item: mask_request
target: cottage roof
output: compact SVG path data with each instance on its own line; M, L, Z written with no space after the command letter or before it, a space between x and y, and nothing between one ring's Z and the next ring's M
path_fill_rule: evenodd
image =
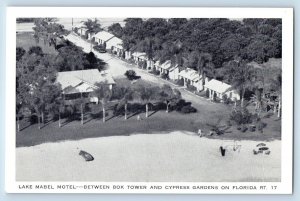
M137 57L142 59L146 59L146 53L144 52L134 52L132 55L132 56Z
M120 49L123 49L123 45L122 47L123 42L120 38L116 37L115 37L111 38L111 39L107 41L107 47L111 48L112 46L116 47Z
M168 70L176 68L178 66L177 63L174 67L174 64L173 66L170 60L165 61L163 64L160 64L160 61L156 61L155 64L157 66L163 69Z
M179 76L180 76L193 81L199 81L201 78L201 76L199 76L198 72L192 69L188 68L187 69L180 71Z
M65 93L89 92L96 88L95 84L101 82L109 84L115 84L115 83L114 79L110 75L106 73L100 72L96 69L92 69L90 70L69 71L65 72L58 72L57 77L57 82L62 85L61 86Z
M225 83L214 79L213 79L209 81L205 84L205 87L212 90L222 94L223 93L227 92L231 87L231 85Z
M101 31L97 33L97 35L96 33L94 37L100 39L104 41L107 41L113 38L114 36L114 35L108 32L104 31Z

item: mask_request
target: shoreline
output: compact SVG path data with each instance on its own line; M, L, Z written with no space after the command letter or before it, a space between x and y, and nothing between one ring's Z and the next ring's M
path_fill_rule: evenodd
M173 132L169 135L161 134L140 134L128 136L117 136L102 138L85 139L77 141L69 141L54 143L48 143L30 147L16 148L16 179L19 181L108 181L163 182L167 181L174 182L231 182L280 181L281 173L280 169L281 153L281 140L276 140L266 143L271 151L271 155L253 155L252 149L257 145L258 141L236 141L242 148L238 151L233 151L232 148L234 141L230 140L224 140L203 138L199 138L191 133ZM89 162L85 162L83 158L77 154L81 149L93 155L96 160ZM219 151L219 146L227 147L226 156L222 157Z

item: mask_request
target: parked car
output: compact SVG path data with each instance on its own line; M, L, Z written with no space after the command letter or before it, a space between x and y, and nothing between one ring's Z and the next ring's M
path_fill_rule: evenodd
M107 52L106 49L102 48L104 47L97 46L92 47L98 52L101 53L106 53Z

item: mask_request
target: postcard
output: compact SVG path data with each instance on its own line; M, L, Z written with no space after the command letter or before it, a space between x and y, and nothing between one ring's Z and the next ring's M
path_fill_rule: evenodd
M169 7L7 7L6 49L6 164L6 193L104 193L117 194L121 193L174 194L291 194L293 177L293 8L231 8Z

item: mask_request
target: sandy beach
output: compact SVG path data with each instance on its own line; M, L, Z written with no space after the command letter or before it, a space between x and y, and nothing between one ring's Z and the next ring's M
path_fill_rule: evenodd
M234 140L226 140L201 138L192 133L178 131L167 134L140 134L128 136L117 136L85 139L77 141L68 141L53 143L47 143L30 147L21 147L16 149L16 181L102 181L163 182L239 182L280 181L281 175L281 141L277 140L268 142L265 142L271 151L271 155L253 155L252 149L260 142L256 141L236 141L241 150L233 151ZM95 160L87 163L82 157L78 155L81 149L90 153L94 156ZM219 149L220 145L227 148L225 157L221 156Z

